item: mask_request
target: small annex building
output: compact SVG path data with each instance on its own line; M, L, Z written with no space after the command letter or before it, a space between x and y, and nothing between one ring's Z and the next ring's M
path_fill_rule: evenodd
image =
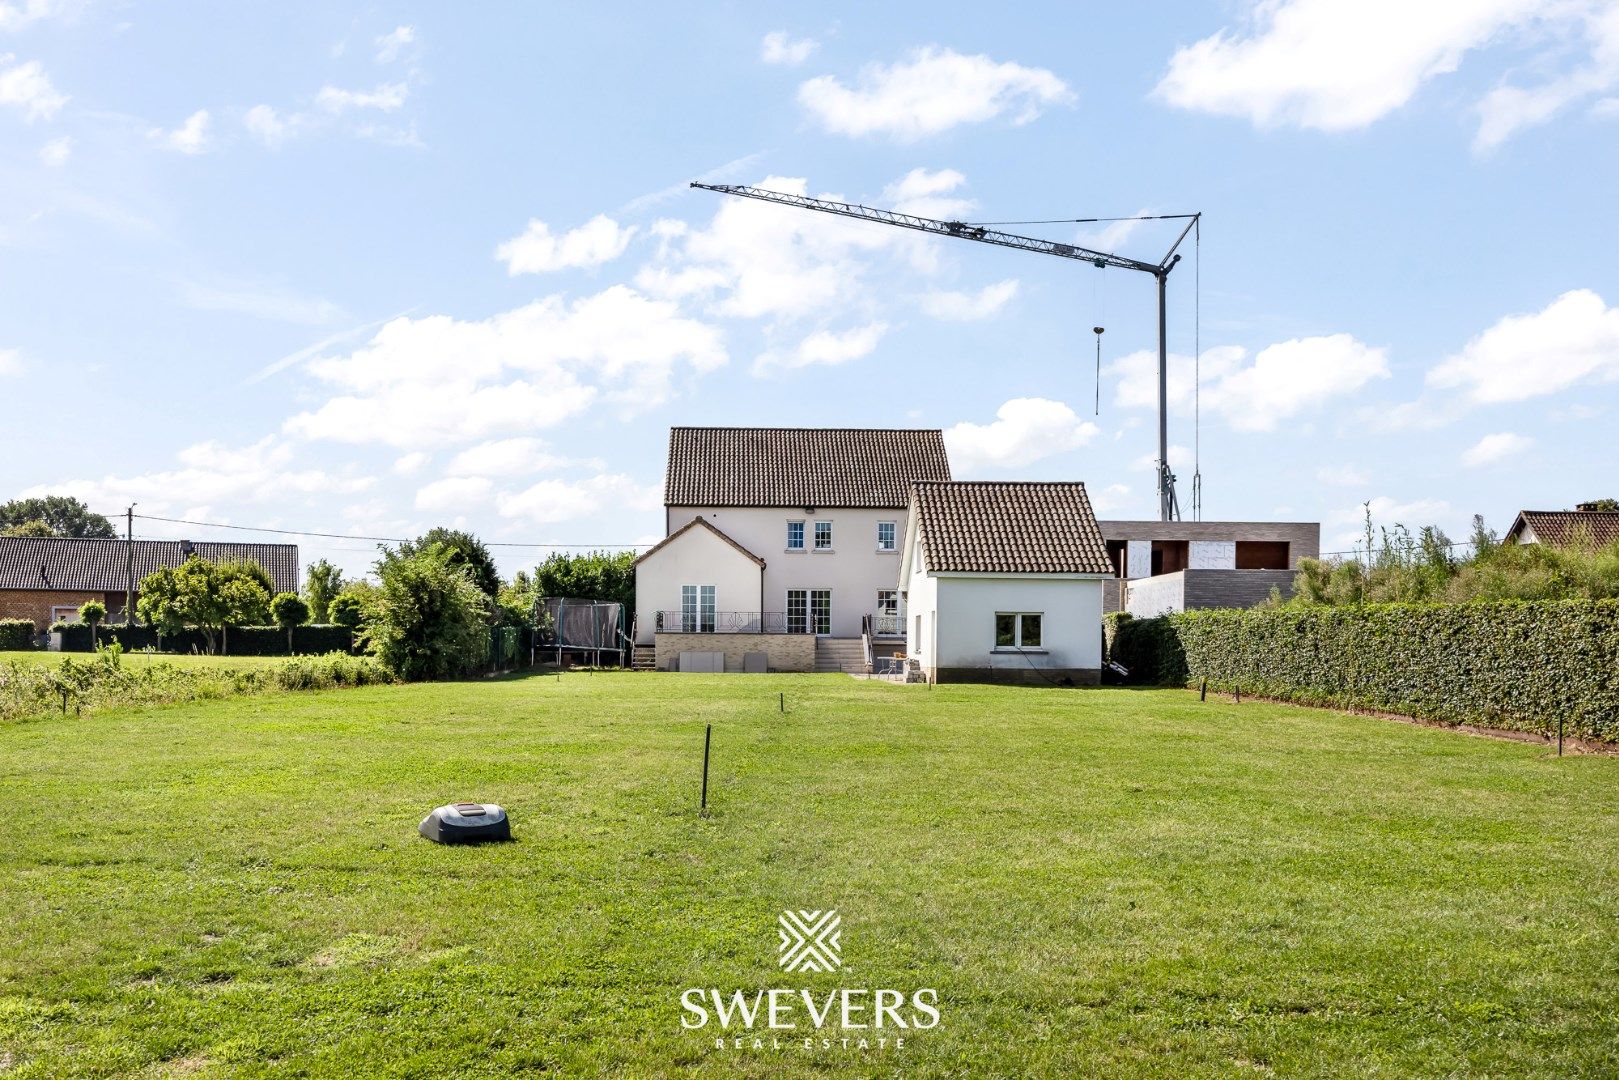
M1104 586L1114 571L1083 482L925 482L912 484L900 578L907 615L907 657L929 681L1093 685L1100 683Z

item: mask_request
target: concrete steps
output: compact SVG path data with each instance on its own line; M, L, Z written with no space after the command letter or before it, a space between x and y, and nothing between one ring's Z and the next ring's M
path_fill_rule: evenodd
M861 674L865 672L864 651L860 638L842 639L818 637L816 641L816 651L814 671L818 673L840 673Z
M656 669L654 646L636 645L633 652L631 666L633 670L641 670L650 671Z

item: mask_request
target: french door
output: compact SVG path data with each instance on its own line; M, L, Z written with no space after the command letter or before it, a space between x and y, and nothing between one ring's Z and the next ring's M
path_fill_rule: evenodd
M830 636L831 602L831 589L791 589L786 592L786 620L788 633L812 633L822 636Z
M683 585L681 591L681 630L686 633L714 633L715 627L716 587L711 585Z

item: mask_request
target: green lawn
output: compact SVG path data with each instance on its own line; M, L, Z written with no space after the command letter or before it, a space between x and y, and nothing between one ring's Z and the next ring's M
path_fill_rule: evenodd
M134 651L122 653L122 663L138 666L160 663L170 663L181 667L200 666L238 669L272 666L287 660L287 656L215 656L184 654L150 653ZM33 651L0 651L0 664L14 660L32 663L59 664L65 657L85 662L96 658L94 653L72 652Z
M1619 1072L1619 760L1287 706L1207 702L1185 692L903 687L831 676L564 675L251 698L0 726L0 792L9 811L0 875L0 1075L477 1075L615 1073L1195 1076L1612 1076ZM715 1049L712 1030L682 1031L679 994L687 988L936 988L940 1025L907 1033L904 1049ZM777 970L775 917L784 907L840 910L844 969L806 976ZM461 797L508 805L519 843L479 848L436 847L414 832L428 808ZM714 723L713 817L696 816L703 723Z

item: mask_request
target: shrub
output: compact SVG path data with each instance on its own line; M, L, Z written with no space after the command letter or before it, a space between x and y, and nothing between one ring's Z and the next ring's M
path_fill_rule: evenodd
M293 629L309 620L310 612L309 606L297 593L284 592L275 596L270 603L270 612L277 625L286 630L288 653L293 653Z
M366 649L401 679L420 680L463 674L487 659L490 598L476 585L467 566L454 564L454 551L436 544L417 550L385 550L375 567L380 584L359 636Z
M1397 604L1239 611L1197 611L1134 622L1137 648L1160 650L1143 668L1171 682L1208 680L1213 687L1302 702L1389 711L1435 721L1552 734L1562 719L1571 735L1619 741L1619 602L1607 599L1532 602L1512 601L1447 605Z
M200 629L186 628L164 631L157 627L112 625L100 628L99 639L103 642L117 642L125 649L187 654L208 652L208 641ZM229 633L231 655L245 656L279 656L288 654L288 634L283 628L268 626L231 626ZM292 629L292 651L301 654L321 654L353 651L353 632L346 627L302 625ZM67 652L87 652L93 648L89 628L81 624L61 624L51 629L61 634L61 648Z
M32 621L24 619L0 619L0 650L32 650L35 646L35 627Z
M330 617L334 624L350 629L359 628L363 617L363 607L361 599L353 593L345 592L334 598L330 605Z

